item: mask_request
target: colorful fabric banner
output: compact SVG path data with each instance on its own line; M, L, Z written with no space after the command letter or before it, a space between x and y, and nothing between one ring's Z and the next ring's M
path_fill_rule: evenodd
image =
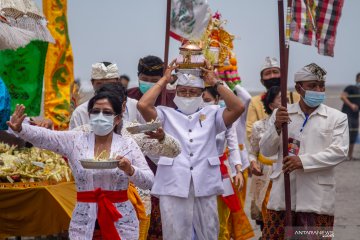
M291 14L290 32L291 30L290 40L302 43L307 45L311 45L315 43L315 45L318 49L319 54L329 56L334 56L334 50L337 27L340 19L344 0L299 0L293 2Z
M207 0L171 0L171 9L170 32L170 36L179 41L182 41L187 39L192 40L200 38L206 29L210 19L211 15L210 9Z
M7 130L8 128L7 124L6 123L10 118L10 96L4 83L0 77L0 130Z
M44 109L45 117L52 120L56 129L67 129L70 116L70 104L71 94L70 92L71 86L74 80L73 69L73 56L68 33L67 20L67 0L43 0L43 10L48 22L48 27L56 42L55 44L50 44L49 43L45 69L45 82L44 105Z
M13 50L6 50L0 51L0 76L5 83L12 99L11 106L12 112L15 108L16 104L23 104L26 108L26 113L30 116L38 116L40 113L42 94L44 67L45 62L48 42L33 41L24 48L20 48L15 51Z

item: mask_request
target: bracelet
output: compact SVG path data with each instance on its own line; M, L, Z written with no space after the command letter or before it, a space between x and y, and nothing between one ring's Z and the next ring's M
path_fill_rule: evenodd
M214 85L215 90L217 90L218 86L220 85L224 85L224 83L223 82L219 80L220 81L217 81Z

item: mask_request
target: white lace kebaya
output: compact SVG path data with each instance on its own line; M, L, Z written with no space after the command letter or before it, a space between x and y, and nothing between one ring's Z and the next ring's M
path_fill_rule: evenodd
M79 162L80 159L94 159L94 153L95 135L90 132L68 131L54 131L25 124L22 124L22 130L18 135L25 140L32 143L34 146L50 150L60 154L68 158L69 164L75 179L76 187L78 192L93 191L98 188L105 190L112 191L127 190L128 186L129 180L142 189L149 189L152 187L154 176L147 164L145 159L138 145L131 138L125 137L115 134L113 136L110 156L123 155L131 150L127 156L135 170L133 175L129 177L120 168L105 170L84 169ZM97 215L97 203L77 202L74 210L72 216L69 229L69 235L70 239L92 239ZM113 203L116 208L122 216L115 224L116 230L122 239L138 239L139 231L139 225L136 213L130 201Z

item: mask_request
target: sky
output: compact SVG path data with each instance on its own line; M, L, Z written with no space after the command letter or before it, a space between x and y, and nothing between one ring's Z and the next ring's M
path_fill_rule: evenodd
M163 59L164 55L166 8L166 0L134 0L130 1L108 0L90 0L82 1L68 0L68 23L70 39L73 48L75 78L80 78L85 90L91 87L90 82L91 64L100 61L108 61L117 63L121 74L128 74L131 79L130 86L137 86L137 65L139 58L149 55L156 55ZM262 90L259 72L266 56L279 57L277 0L208 0L212 12L219 11L223 19L227 20L226 29L238 38L234 41L234 49L237 57L239 73L242 79L242 85L250 91ZM293 86L293 76L296 71L309 63L314 62L327 70L327 85L345 85L354 83L356 73L360 72L360 27L359 0L345 0L341 18L338 27L335 49L335 58L318 55L316 47L291 42L289 60L289 87ZM175 58L179 53L180 42L170 40L169 60ZM38 4L41 8L41 0L35 0Z

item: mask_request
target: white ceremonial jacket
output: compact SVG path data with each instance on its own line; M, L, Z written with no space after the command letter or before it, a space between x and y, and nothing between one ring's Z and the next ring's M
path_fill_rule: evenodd
M349 145L349 137L347 116L343 113L337 110L322 104L310 115L306 124L303 129L303 133L300 135L300 130L305 120L305 116L298 103L288 105L288 111L291 121L288 127L289 137L296 137L300 142L299 156L303 165L304 170L298 169L290 173L291 196L292 210L299 212L313 212L319 214L334 215L335 193L335 166L346 159ZM278 154L278 160L273 167L273 172L270 177L273 182L268 205L268 209L279 211L285 209L284 177L282 171L283 162L281 137L277 133L274 125L276 112L275 110L269 121L270 126L260 141L260 152L265 156L270 156Z
M223 185L219 166L220 162L216 145L216 135L221 132L227 129L223 120L223 112L225 108L214 105L203 108L192 115L186 115L172 108L161 106L156 107L158 118L162 123L164 130L180 142L182 151L176 158L160 157L153 187L152 188L152 194L157 195L166 195L188 198L191 179L192 178L196 197L219 195L223 193Z

